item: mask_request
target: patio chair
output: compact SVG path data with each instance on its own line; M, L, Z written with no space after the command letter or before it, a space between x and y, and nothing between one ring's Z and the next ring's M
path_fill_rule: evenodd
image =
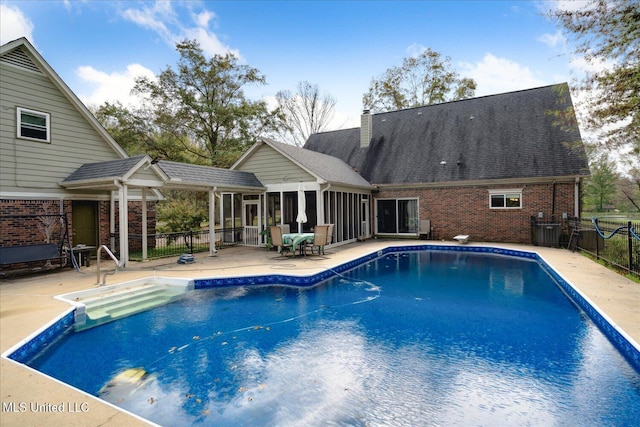
M288 252L292 252L293 245L289 243L290 244L284 244L282 236L282 229L278 226L270 226L271 240L273 245L278 247L279 253L284 256Z
M329 225L316 225L314 231L314 237L313 242L309 242L306 244L306 248L310 248L312 254L316 252L313 250L317 248L318 255L324 255L324 247L328 241L328 233Z
M431 220L426 219L428 220L420 220L419 238L429 240L433 239L433 237L432 233L433 229L431 226Z
M334 224L328 224L327 240L327 244L331 244L333 241L333 236Z

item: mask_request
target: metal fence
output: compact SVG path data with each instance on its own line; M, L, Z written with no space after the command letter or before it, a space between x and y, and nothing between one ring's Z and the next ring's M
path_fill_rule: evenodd
M638 233L640 229L640 222L591 219L576 219L570 220L571 235L568 245L569 249L574 250L578 249L588 253L625 272L640 277L640 237Z
M147 235L147 259L152 259L173 256L178 256L186 253L191 254L199 252L205 252L209 250L209 230L189 230L189 231L170 233L159 233ZM243 228L216 229L216 240L215 244L217 249L236 244L241 243L243 238ZM135 261L142 261L142 234L129 234L129 259ZM111 248L117 251L119 248L119 234L111 234Z

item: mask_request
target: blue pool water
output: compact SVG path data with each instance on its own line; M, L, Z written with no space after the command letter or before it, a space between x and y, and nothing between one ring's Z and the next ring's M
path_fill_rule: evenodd
M636 425L640 415L640 376L591 321L563 293L537 262L510 257L470 253L424 251L384 255L310 289L278 286L221 288L192 291L181 301L78 333L70 331L28 365L159 424L170 426L197 425L228 426L289 426L546 425L617 426ZM146 375L136 384L117 384L104 388L116 375L133 367Z

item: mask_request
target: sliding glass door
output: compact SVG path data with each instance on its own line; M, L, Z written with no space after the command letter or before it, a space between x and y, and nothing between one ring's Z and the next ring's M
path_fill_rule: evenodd
M382 234L416 234L418 230L419 219L418 214L418 203L417 199L378 199L376 202L377 224L377 233Z

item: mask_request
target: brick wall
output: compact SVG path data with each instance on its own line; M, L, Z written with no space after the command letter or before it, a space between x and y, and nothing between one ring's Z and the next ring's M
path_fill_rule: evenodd
M135 234L139 235L142 234L142 202L128 202L128 230L129 234ZM155 234L156 219L155 202L147 202L147 230L148 234ZM106 201L106 221L105 221L107 236L109 235L109 203ZM119 233L119 226L118 222L119 214L119 208L117 203L115 207L116 229L115 234Z
M469 234L471 240L493 242L532 243L531 230L531 216L536 216L542 211L544 220L551 221L552 214L561 219L563 212L573 217L574 207L574 183L555 183L555 207L554 203L554 183L501 186L470 186L397 190L381 190L374 198L418 198L419 214L420 219L431 219L435 239L451 240L453 236L460 234ZM489 190L498 190L503 189L522 188L522 209L489 209Z
M41 243L45 242L45 235L38 229L42 222L36 218L15 218L7 219L6 216L27 215L60 214L60 200L0 200L0 246L9 246ZM110 201L102 201L98 203L99 221L98 226L99 244L110 245ZM129 233L140 234L142 230L142 202L129 202ZM155 202L147 202L148 231L149 235L155 232L156 219ZM62 205L68 221L70 235L73 227L71 201L65 200ZM118 207L116 203L115 219L116 223L116 233L118 233ZM57 238L60 230L56 228L55 233L56 239L54 243L59 243Z
M46 240L45 234L41 231L43 225L43 221L37 218L0 218L0 246L22 245L44 243ZM56 215L60 214L60 200L24 200L20 201L4 199L0 201L0 217L23 215L21 216L26 216L50 214ZM52 238L53 243L59 244L61 227L57 224L53 227ZM66 213L69 220L71 215L71 202L66 200L63 204L63 213Z

